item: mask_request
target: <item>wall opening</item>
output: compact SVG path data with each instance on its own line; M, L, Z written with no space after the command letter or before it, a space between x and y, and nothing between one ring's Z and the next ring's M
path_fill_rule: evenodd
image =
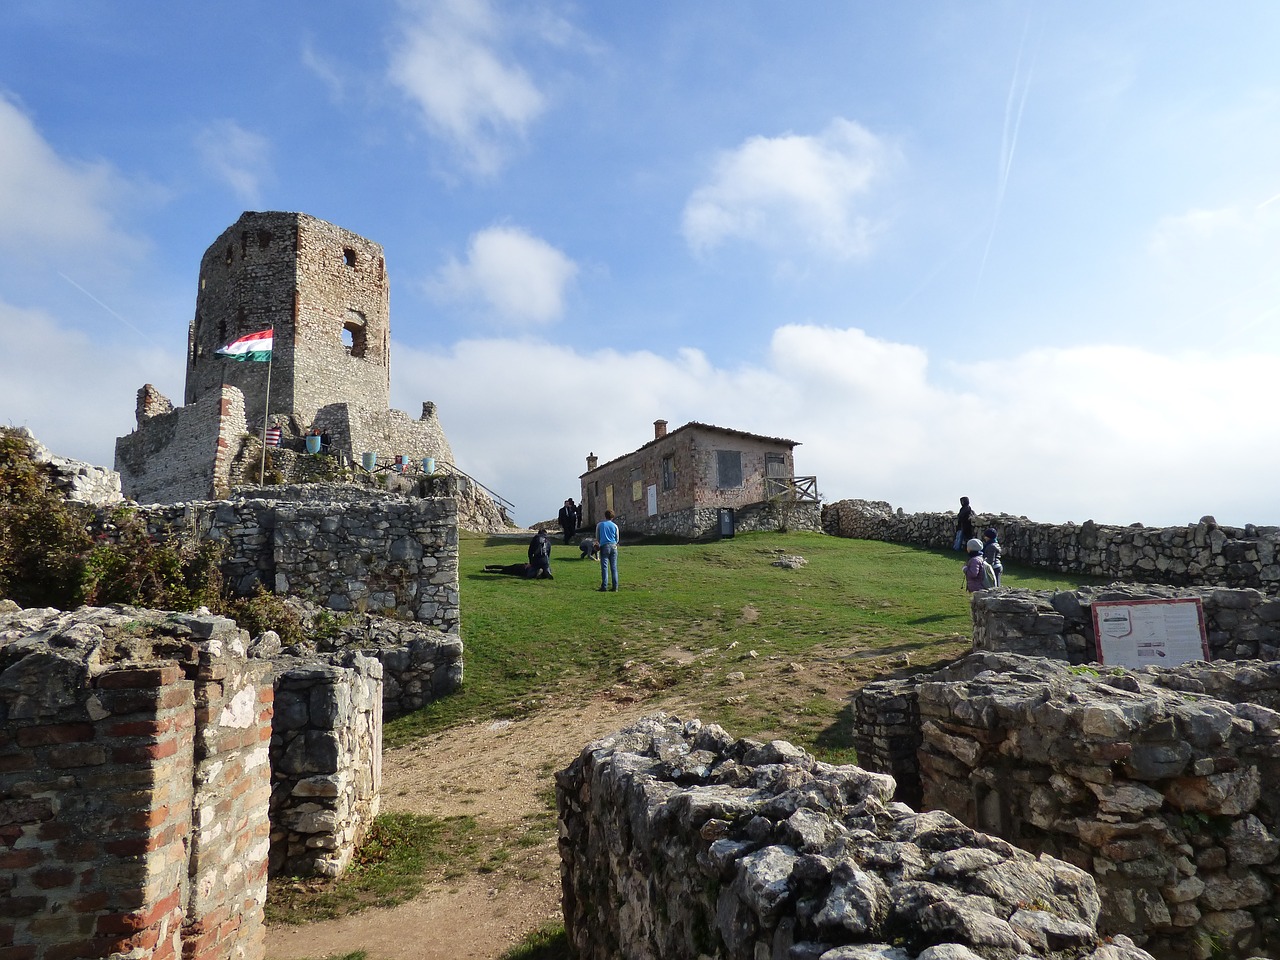
M351 357L364 357L367 350L367 331L366 318L359 311L349 310L347 319L341 332L341 338L344 349Z
M351 248L344 248L343 252L344 262L347 267L352 268L356 267L356 252Z
M721 489L733 488L741 486L743 481L742 460L742 451L730 450L717 450L717 487Z

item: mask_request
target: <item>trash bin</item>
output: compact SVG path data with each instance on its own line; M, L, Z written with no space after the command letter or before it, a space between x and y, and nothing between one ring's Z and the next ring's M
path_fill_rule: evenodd
M732 538L735 534L735 511L731 508L720 508L718 515L719 536L723 538Z
M376 467L377 463L377 452L365 452L361 454L361 465L366 472L372 473Z

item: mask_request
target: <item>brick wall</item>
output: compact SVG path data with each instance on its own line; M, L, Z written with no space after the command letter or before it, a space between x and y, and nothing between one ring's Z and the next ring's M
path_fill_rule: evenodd
M111 616L137 624L115 611L57 615L33 638L0 648L0 889L0 956L37 960L122 955L143 958L261 958L263 941L262 906L265 897L268 769L266 751L273 698L265 664L233 663L225 654L224 638L193 627L200 620L172 614L164 639L152 645L142 636L107 639L103 625ZM4 637L20 636L22 616L50 616L46 610L4 617ZM224 629L239 634L228 620Z

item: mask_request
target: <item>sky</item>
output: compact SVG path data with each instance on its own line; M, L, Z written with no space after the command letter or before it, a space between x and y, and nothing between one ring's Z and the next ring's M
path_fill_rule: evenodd
M1280 5L1261 0L1215 5L1167 0L776 4L746 0L623 3L475 0L225 0L215 6L155 0L8 0L0 51L0 423L28 426L57 454L111 467L115 438L132 430L137 389L150 382L178 403L201 254L245 210L303 211L382 244L391 284L392 405L412 413L434 400L459 466L513 503L522 524L553 517L594 453L603 463L653 439L653 421L708 423L796 441L796 473L815 477L823 499L879 499L910 511L952 511L966 494L978 510L1047 522L1279 524L1280 422L1275 406L1280 349Z

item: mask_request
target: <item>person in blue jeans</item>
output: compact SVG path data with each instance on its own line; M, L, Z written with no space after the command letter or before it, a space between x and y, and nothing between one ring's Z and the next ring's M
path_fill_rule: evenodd
M606 510L602 521L596 525L596 540L598 540L602 582L598 592L604 592L608 589L614 591L618 590L618 575L617 558L619 531L613 519L614 515L612 511ZM609 586L610 576L613 584Z

